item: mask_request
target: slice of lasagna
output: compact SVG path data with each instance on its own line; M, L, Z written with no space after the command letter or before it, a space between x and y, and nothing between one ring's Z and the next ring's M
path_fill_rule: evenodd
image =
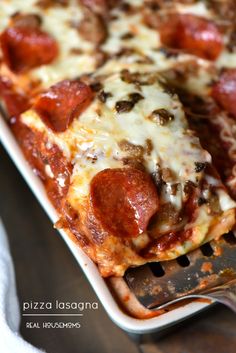
M77 80L64 80L54 85L35 98L32 108L24 113L17 119L12 119L12 126L28 159L45 184L50 198L61 216L55 227L65 229L97 264L102 276L122 276L128 267L140 265L151 261L170 260L188 252L213 238L217 238L231 229L235 223L235 204L231 199L211 163L211 155L201 147L198 138L188 125L183 108L177 96L169 91L165 82L157 73L130 73L127 69L118 73L89 77L87 81Z

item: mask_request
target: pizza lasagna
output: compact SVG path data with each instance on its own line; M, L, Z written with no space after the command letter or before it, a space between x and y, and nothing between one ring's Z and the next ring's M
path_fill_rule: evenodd
M10 116L9 122L28 160L45 185L49 197L58 212L59 219L55 227L63 228L98 266L103 277L122 276L128 267L143 265L148 262L169 260L184 254L210 240L218 238L235 226L236 168L236 122L236 70L234 46L234 2L229 0L221 7L216 0L209 3L202 1L153 1L57 0L28 0L23 2L3 0L0 4L0 37L1 51L0 74L0 94L3 106Z

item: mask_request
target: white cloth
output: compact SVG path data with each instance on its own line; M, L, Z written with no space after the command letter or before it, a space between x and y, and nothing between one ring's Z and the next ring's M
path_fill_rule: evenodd
M27 342L21 337L19 333L20 319L20 313L18 300L16 290L14 269L9 247L5 231L2 223L0 218L0 352L5 353L41 353L46 352L36 348Z

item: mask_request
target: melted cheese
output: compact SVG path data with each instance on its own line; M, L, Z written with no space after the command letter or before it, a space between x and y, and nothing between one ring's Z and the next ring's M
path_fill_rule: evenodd
M124 166L123 159L131 156L120 148L120 142L125 140L134 145L142 146L144 151L143 156L146 169L151 174L156 172L157 164L164 168L170 169L173 175L173 181L168 184L162 202L171 202L176 209L181 209L184 196L183 191L184 183L189 180L197 184L203 175L195 172L195 162L211 163L211 157L206 151L202 149L197 138L189 131L186 119L181 105L176 96L170 96L158 81L154 84L140 86L139 93L145 98L136 103L130 112L118 113L115 108L117 102L123 100L129 100L129 94L137 92L137 88L134 84L123 82L118 73L106 78L103 84L104 91L112 94L105 103L100 102L98 98L77 118L65 132L57 134L51 132L34 111L28 111L22 115L22 121L31 128L44 132L51 143L56 143L64 153L67 158L73 162L74 167L71 184L68 196L72 204L76 204L88 196L90 181L99 171L108 168L118 168ZM165 109L174 115L174 119L165 126L161 126L149 119L152 112L158 109ZM224 210L233 207L232 200L225 198L223 192L218 196L222 197L222 205ZM181 185L175 196L171 194L171 183ZM152 150L149 154L145 152L147 140L152 142ZM209 176L213 185L220 182Z
M77 1L78 0L70 0L69 6L65 8L59 6L51 7L47 9L43 9L35 5L36 0L0 0L0 32L7 28L10 16L18 11L24 13L35 13L40 15L43 21L42 25L42 29L53 36L57 40L60 49L60 53L57 59L51 64L42 66L38 68L31 70L30 77L34 80L40 80L45 88L65 78L72 78L88 72L94 71L95 67L95 59L92 53L94 48L92 44L87 41L83 40L76 29L72 27L71 23L74 22L78 23L82 17L82 13ZM74 54L70 51L74 49L78 49L82 51L82 54Z
M144 72L153 70L161 71L170 69L190 60L195 60L201 67L198 75L189 73L189 78L186 83L186 88L195 93L200 94L207 93L209 83L212 81L213 76L210 67L216 65L217 68L228 67L236 67L235 61L236 53L231 53L225 49L215 63L209 62L184 53L180 54L176 57L167 57L159 50L162 45L157 30L149 28L145 25L142 18L141 9L133 12L133 14L125 12L118 8L113 8L112 13L114 19L110 20L108 29L109 35L105 43L101 47L108 55L112 55L120 51L125 48L134 49L133 53L128 55L109 59L101 70L101 73L111 73L119 71L123 68L127 68L131 70ZM95 54L96 50L95 46L82 38L77 30L69 24L73 22L78 24L82 17L82 12L78 4L77 0L70 0L69 5L65 8L59 6L51 7L45 10L35 5L36 0L0 0L0 31L4 30L8 25L8 18L17 11L25 13L38 13L43 19L43 23L42 28L56 38L59 44L60 50L60 55L52 64L42 66L30 71L30 77L34 80L41 80L43 89L63 79L77 77L82 74L92 72L96 69ZM188 13L200 16L214 20L214 15L207 7L205 1L201 1L195 4L172 4L169 10L181 13ZM143 6L143 0L129 1L132 6L140 7ZM122 39L122 36L128 32L133 33L134 37L130 39ZM81 50L81 54L74 54L70 51L76 48Z
M124 48L133 49L135 53L109 60L101 69L101 73L108 72L112 73L117 70L124 68L134 71L145 72L155 70L161 72L186 64L186 71L191 65L194 60L199 66L198 72L189 72L186 82L182 83L186 89L195 94L202 95L208 94L210 85L215 76L215 72L214 68L218 69L225 68L231 68L236 67L236 53L228 51L226 47L215 62L208 61L186 53L180 53L175 57L167 56L160 50L162 45L158 31L147 27L142 20L142 16L138 11L134 14L126 14L119 9L115 9L114 13L117 18L109 24L109 38L102 48L109 53L117 53ZM214 13L207 7L205 1L200 1L195 4L171 4L169 10L175 12L186 14L190 14L203 17L210 20L216 21ZM128 32L133 33L134 37L127 40L122 40L122 35ZM130 1L130 4L139 5L143 1L139 1L137 4ZM148 64L147 58L151 60Z
M177 4L176 7L177 12L185 14L192 14L196 16L199 16L211 19L212 17L212 15L210 11L206 6L206 2L204 1L199 1L195 3L187 5L185 4Z

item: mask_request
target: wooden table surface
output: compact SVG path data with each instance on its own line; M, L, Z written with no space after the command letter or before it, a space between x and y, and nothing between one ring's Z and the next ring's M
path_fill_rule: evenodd
M88 301L93 302L98 300L78 265L57 232L53 229L51 224L44 212L3 149L0 146L0 215L6 227L8 234L15 267L17 286L20 304L27 301L53 301L57 299L62 301L77 302ZM127 334L117 327L109 318L99 303L99 309L87 311L81 321L82 327L78 329L47 329L25 328L27 318L23 318L21 326L21 332L24 338L36 346L45 349L47 353L92 353L97 352L105 353L109 352L116 353L134 353L139 351L136 345ZM236 316L224 307L218 305L178 327L172 332L158 340L157 345L159 352L166 353L236 353Z

